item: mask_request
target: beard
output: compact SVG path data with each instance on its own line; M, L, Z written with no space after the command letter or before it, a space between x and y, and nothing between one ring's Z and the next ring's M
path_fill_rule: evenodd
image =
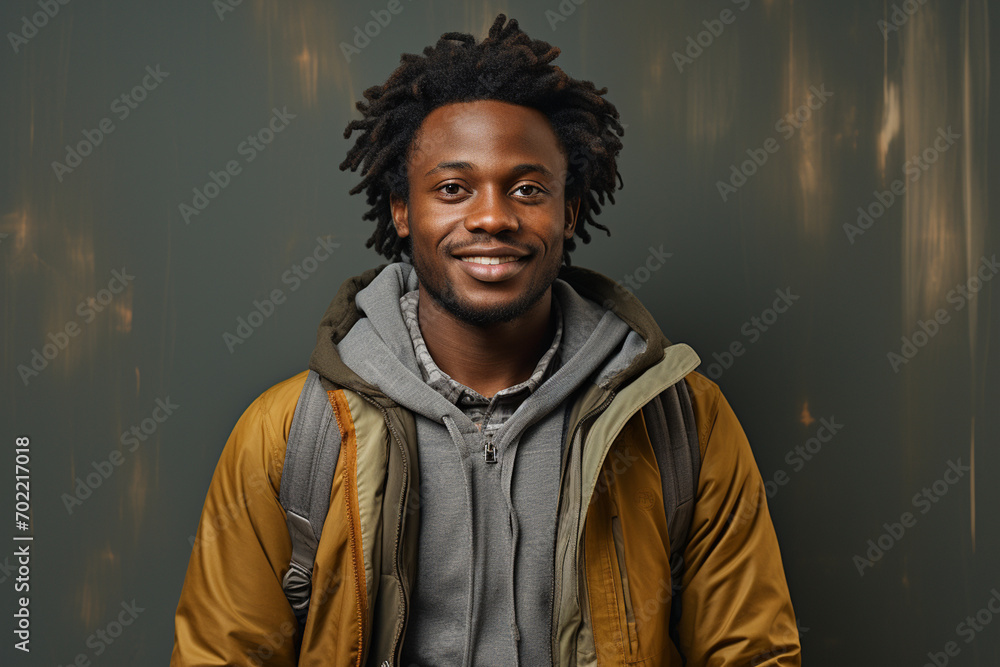
M511 302L494 306L482 306L463 298L456 291L453 285L439 272L429 265L411 243L409 249L413 266L419 282L436 303L457 319L467 324L483 327L511 321L523 315L542 298L558 276L562 261L561 250L552 254L557 260L544 267L543 273L538 280L530 281L530 287Z

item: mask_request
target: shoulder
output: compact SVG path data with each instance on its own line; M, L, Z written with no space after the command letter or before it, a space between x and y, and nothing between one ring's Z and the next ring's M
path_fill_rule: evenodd
M255 418L266 424L274 431L274 435L283 442L286 442L298 400L308 375L307 369L270 387L261 393L247 409L247 413L256 413Z
M245 410L234 427L221 457L220 464L243 471L242 475L265 476L276 495L279 487L288 435L298 399L309 371L303 371L270 387L258 395Z
M698 371L693 371L685 376L691 397L698 431L702 457L706 456L711 444L713 449L719 449L726 443L730 443L727 448L731 448L734 442L747 440L745 434L731 406L717 384Z
M724 485L736 480L759 477L754 456L747 437L735 413L718 385L697 371L693 371L685 377L691 396L699 438L702 463L701 483L714 476Z
M723 400L721 390L717 384L698 371L691 371L685 377L691 399L697 427L702 458L704 457L707 444L718 415L720 401Z

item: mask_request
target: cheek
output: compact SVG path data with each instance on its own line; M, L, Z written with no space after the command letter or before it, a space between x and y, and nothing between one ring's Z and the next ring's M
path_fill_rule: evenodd
M553 206L550 212L550 216L552 233L552 238L557 238L560 242L572 235L572 229L567 230L567 211L565 203L559 202Z
M411 209L409 224L410 233L409 238L410 242L425 258L442 252L442 246L446 241L446 232L439 219L425 211L418 206Z

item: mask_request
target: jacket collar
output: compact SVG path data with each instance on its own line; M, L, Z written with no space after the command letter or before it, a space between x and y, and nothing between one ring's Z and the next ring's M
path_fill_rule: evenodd
M365 394L385 408L396 405L379 388L365 381L344 363L337 350L337 345L364 314L355 305L356 294L370 284L379 273L390 264L385 263L344 281L325 312L318 329L316 345L310 357L309 367L334 385ZM614 390L663 359L665 347L671 345L651 314L635 296L612 279L596 271L576 266L563 265L558 275L582 296L603 305L611 310L641 336L647 343L644 351L637 355L630 364L609 381L608 388Z

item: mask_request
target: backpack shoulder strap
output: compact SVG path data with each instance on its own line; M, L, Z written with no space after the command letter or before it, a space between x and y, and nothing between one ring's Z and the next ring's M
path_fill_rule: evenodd
M643 417L655 452L660 473L670 546L672 601L670 632L677 645L676 628L681 612L681 595L684 566L683 554L686 546L693 513L701 460L697 427L692 403L686 382L683 378L662 392L642 408Z
M282 586L301 628L305 626L310 601L313 568L316 551L330 503L330 491L341 445L340 429L327 394L320 381L320 376L310 369L307 378L297 403L290 429L280 485L279 500L286 513L286 519L292 543L291 565L282 579Z

